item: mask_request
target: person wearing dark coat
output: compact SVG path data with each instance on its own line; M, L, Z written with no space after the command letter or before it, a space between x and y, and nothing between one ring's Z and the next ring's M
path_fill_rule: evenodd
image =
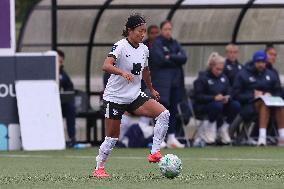
M267 62L267 54L263 51L256 51L253 56L252 61L248 62L245 67L237 76L234 83L233 90L233 97L240 102L243 106L240 115L246 120L250 119L256 115L258 115L259 128L259 132L258 145L266 145L266 131L270 117L271 113L275 116L277 124L279 128L279 141L284 141L284 120L282 119L284 116L284 107L272 107L266 106L262 100L256 100L261 97L268 96L281 96L281 88L278 76L272 71L266 68Z
M76 130L75 125L76 115L75 104L74 99L72 100L67 102L61 103L62 113L64 118L65 116L67 125L67 130L68 136L70 141L67 144L68 147L72 147L75 145L76 141ZM60 91L74 91L74 86L72 81L69 76L64 69L64 63L65 55L63 51L59 50L57 50L57 52L59 56L60 69L59 72L60 87Z
M181 46L176 40L172 38L172 25L170 21L165 21L161 23L160 29L161 35L157 37L150 52L150 58L149 65L151 72L151 76L153 85L160 94L160 101L163 105L169 109L171 115L170 117L168 133L167 142L167 147L172 148L183 148L186 146L178 141L175 136L177 121L176 115L177 113L177 104L182 100L184 92L184 78L183 65L187 62L187 57L184 51Z
M243 65L239 63L238 59L238 46L237 46L233 44L228 44L225 49L226 53L226 58L225 62L224 73L228 78L230 82L231 86L233 85L234 81L235 78L238 73L243 67Z
M147 29L147 39L144 40L143 43L144 44L148 47L149 51L150 53L153 47L154 42L159 35L160 31L159 32L159 27L156 25L150 25ZM141 84L141 90L144 91L145 91L146 87L144 82L142 79ZM150 57L149 55L148 62L149 62L153 61L151 59L151 55Z
M218 133L222 143L227 144L231 142L231 139L228 133L229 126L233 121L236 116L240 110L240 104L236 101L231 98L231 87L230 82L226 75L223 72L225 59L217 53L215 52L210 55L208 62L208 66L207 70L200 73L198 77L194 82L194 89L195 93L194 102L195 111L208 116L208 120L203 121L202 125L199 132L200 137L207 143L214 143L217 137L217 121L221 120L223 123L221 127L219 128Z

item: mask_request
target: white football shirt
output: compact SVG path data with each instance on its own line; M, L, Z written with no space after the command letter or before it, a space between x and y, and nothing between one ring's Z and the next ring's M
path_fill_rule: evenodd
M113 102L119 104L129 104L135 100L139 95L141 91L141 86L142 72L145 67L148 66L148 60L149 54L148 47L142 43L139 43L139 45L136 49L127 39L123 39L114 44L110 53L109 52L109 56L114 56L116 59L115 66L120 69L133 74L134 78L133 82L128 82L126 79L119 75L111 74L110 78L109 78L103 95L103 99L107 101Z

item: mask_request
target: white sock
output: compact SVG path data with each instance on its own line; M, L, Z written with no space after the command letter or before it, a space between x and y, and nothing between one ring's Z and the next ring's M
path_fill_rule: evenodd
M209 120L203 120L202 122L201 120L201 125L205 126L209 125L210 121L209 123Z
M175 138L175 134L168 134L168 140L167 138L168 141L176 139Z
M156 119L156 123L154 129L153 143L151 151L151 154L153 154L160 150L160 146L162 142L163 142L168 129L169 119L170 114L168 110L164 110Z
M228 129L230 125L226 122L225 121L222 125L222 126L224 129Z
M208 120L208 124L204 125L206 126L204 127L208 129L209 127L209 129L213 127L215 127L216 121L211 122L209 121ZM206 122L205 121L205 123L206 123Z
M279 128L281 129L278 129L279 136L280 138L284 138L284 128Z
M266 138L266 128L259 128L259 138Z
M113 148L118 140L118 138L114 138L108 137L106 136L104 141L101 145L99 150L99 154L96 158L97 166L96 164L96 169L103 168L104 168L105 163L107 159Z

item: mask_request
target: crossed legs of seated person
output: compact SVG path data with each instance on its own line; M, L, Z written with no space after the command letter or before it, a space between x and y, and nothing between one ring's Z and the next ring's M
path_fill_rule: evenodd
M156 101L152 99L142 99L140 98L138 103L135 103L136 100L128 106L123 106L113 103L105 101L104 103L106 116L105 122L106 130L106 136L104 141L101 145L99 149L99 153L96 159L96 168L93 173L93 176L98 178L109 177L109 176L105 171L105 164L107 160L119 137L120 129L121 118L124 112L127 111L132 112L136 115L141 116L145 116L155 118L156 121L154 129L153 143L151 151L148 157L148 161L154 163L159 162L160 158L162 157L160 151L160 146L166 135L168 128L169 118L170 114L168 110L162 105Z
M264 104L263 101L257 101L255 104L256 111L258 112L259 130L258 145L261 146L265 146L266 144L266 133L268 124L270 117L270 115L274 115L275 117L278 128L278 132L279 136L278 141L279 146L284 146L284 118L283 120L284 114L284 108L282 107L269 107Z

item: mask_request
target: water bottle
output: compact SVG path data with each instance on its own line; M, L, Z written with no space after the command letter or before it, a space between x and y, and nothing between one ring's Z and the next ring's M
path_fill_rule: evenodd
M87 143L86 144L84 143L78 143L74 145L74 148L77 149L82 149L86 148L91 147L91 144Z

